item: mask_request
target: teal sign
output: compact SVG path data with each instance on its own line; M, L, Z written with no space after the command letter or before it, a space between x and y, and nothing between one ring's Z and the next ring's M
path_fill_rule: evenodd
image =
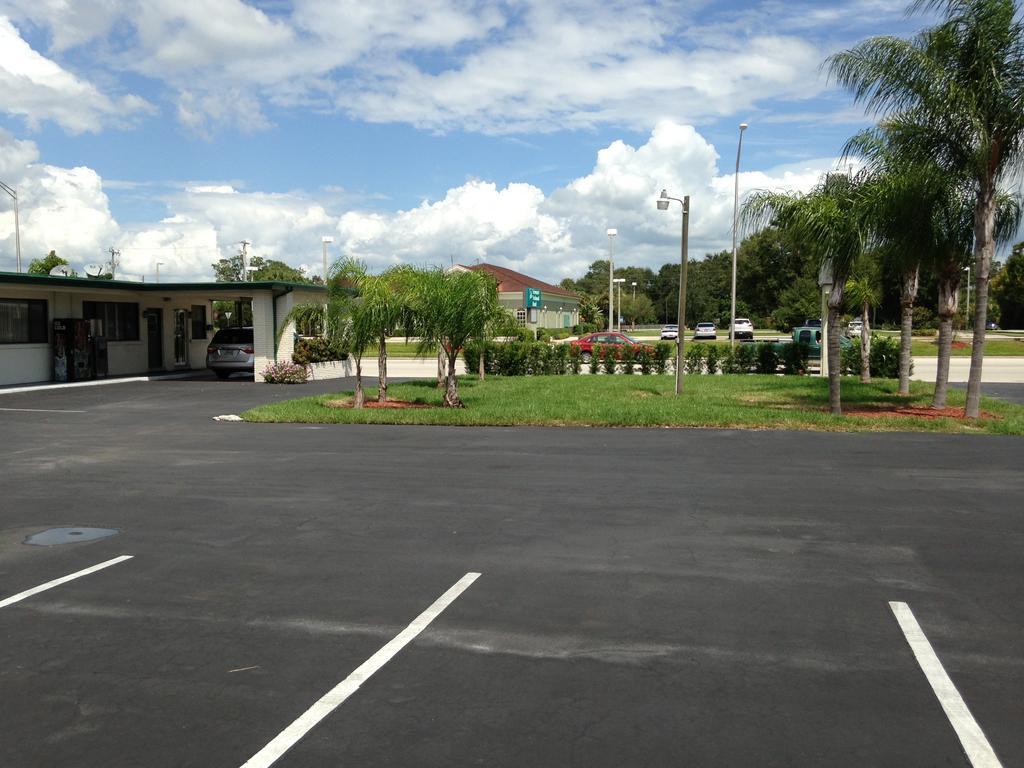
M534 288L526 288L524 291L524 306L527 308L539 308L541 305L541 290Z

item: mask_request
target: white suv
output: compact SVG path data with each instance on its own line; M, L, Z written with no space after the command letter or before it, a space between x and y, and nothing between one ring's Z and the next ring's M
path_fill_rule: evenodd
M754 329L753 325L749 319L741 318L736 318L733 325L734 339L748 339L753 340L754 336Z

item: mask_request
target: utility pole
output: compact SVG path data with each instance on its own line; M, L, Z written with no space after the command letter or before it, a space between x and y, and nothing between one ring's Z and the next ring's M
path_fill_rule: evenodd
M247 251L247 247L252 244L250 241L244 240L239 243L241 247L241 251L240 255L242 259L242 275L241 282L248 282L249 278L249 263Z
M0 181L0 190L4 191L13 199L14 207L15 232L16 238L16 271L21 274L22 268L20 237L19 206L18 194L16 189Z
M617 234L617 229L610 227L607 231L607 235L609 239L609 291L608 332L614 332L614 292L613 273L614 269L613 264L613 241Z
M732 264L731 279L730 326L729 331L730 349L734 349L735 341L736 299L737 269L737 257L738 247L737 243L738 229L738 192L740 161L743 136L744 131L748 128L748 124L741 122L737 151L734 181L734 207L732 241Z
M107 250L110 254L110 263L111 279L116 279L116 273L119 266L119 261L121 253L120 250L111 247Z
M677 348L675 366L675 395L681 395L683 387L683 356L685 336L685 321L688 256L688 228L690 208L690 195L685 195L682 202L683 207L681 237L681 266L679 290Z

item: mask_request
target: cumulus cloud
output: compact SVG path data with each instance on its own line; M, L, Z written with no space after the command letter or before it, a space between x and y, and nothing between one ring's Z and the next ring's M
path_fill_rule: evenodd
M717 152L693 127L665 121L658 124L645 144L636 148L618 140L599 152L592 171L545 196L541 189L527 184L511 184L500 190L494 183L474 180L448 192L444 199L392 214L351 211L342 216L338 226L342 250L380 266L397 261L448 263L450 259L465 263L480 259L501 264L552 281L583 272L591 261L607 257L607 227L618 228L616 247L620 262L655 268L678 257L680 216L676 208L671 215L656 210L655 199L663 187L674 197L691 196L691 257L727 247L730 242L734 175L719 173ZM753 189L797 190L810 188L822 172L834 166L834 159L824 159L765 172L740 173L741 195Z
M91 83L81 79L31 48L7 17L0 16L0 111L23 117L30 127L37 128L43 121L52 120L71 133L96 132L106 123L124 124L140 113L150 113L151 107L145 100L133 95L113 98L103 93Z
M211 263L236 251L241 240L251 241L250 254L318 268L322 234L336 234L332 257L343 253L364 259L374 269L396 263L435 264L481 260L502 264L551 281L582 273L593 260L607 257L606 228L617 227L617 261L655 268L678 257L680 211L658 212L653 202L663 187L674 197L691 196L691 258L728 247L731 239L733 175L720 172L718 152L694 127L662 120L640 147L616 140L598 152L591 171L548 193L528 183L510 183L501 188L490 180L473 179L409 210L344 209L335 193L245 191L234 184L211 182L182 184L159 195L168 212L161 221L119 225L111 215L100 177L89 168L64 169L37 163L35 146L0 132L0 157L9 146L23 156L24 167L12 171L23 187L23 245L26 255L39 255L54 247L77 265L98 260L111 243L121 248L121 273L131 276L153 275L156 261L162 261L161 274L183 280L209 280ZM741 195L752 189L807 189L835 162L829 158L768 170L740 174ZM0 215L0 253L7 254L7 269L13 265L13 217Z
M810 98L826 87L816 73L824 51L807 42L807 25L833 29L874 9L873 0L860 0L815 17L812 7L764 0L747 11L725 13L708 2L694 2L688 14L672 3L639 4L620 0L592 4L578 0L518 0L502 4L473 0L408 0L374 4L356 0L302 0L263 8L237 0L81 0L0 0L11 17L49 31L54 52L86 47L103 53L92 64L113 77L136 72L165 84L182 124L201 135L223 126L256 130L270 126L273 107L301 107L340 111L362 121L406 123L436 131L471 130L494 134L625 125L645 131L660 118L699 123L773 100ZM110 111L98 92L88 94L100 116ZM77 130L91 130L97 118L76 123L59 116ZM116 107L141 109L141 105L120 101Z

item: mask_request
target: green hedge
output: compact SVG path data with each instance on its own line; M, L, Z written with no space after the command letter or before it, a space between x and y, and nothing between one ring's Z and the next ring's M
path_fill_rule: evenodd
M342 348L340 344L321 337L300 338L295 341L292 357L293 362L303 366L313 363L337 361L347 359L348 355Z

